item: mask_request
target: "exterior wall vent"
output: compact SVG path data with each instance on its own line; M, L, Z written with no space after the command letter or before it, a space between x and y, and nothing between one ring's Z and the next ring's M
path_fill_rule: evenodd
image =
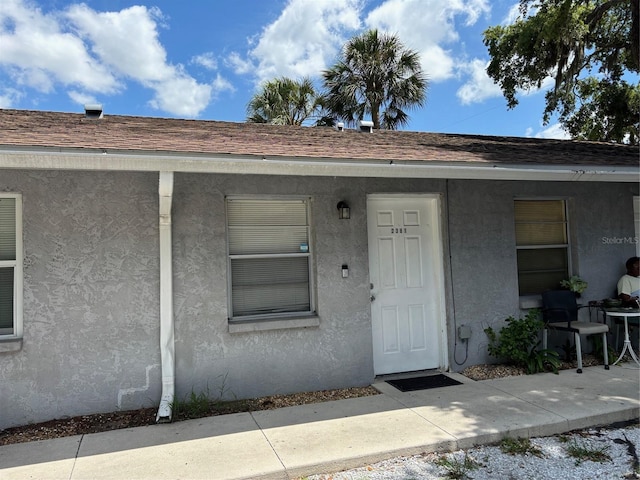
M85 112L85 118L96 119L103 118L103 108L101 104L87 104L84 106Z
M344 129L344 123L342 122L338 122L335 126L336 130L341 131L345 130Z
M359 123L359 127L361 132L373 133L373 122L371 121L360 120Z

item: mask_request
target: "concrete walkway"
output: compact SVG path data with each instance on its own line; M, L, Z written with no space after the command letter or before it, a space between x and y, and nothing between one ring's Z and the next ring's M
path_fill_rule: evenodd
M477 382L456 374L447 374L464 384L403 394L386 383L375 383L381 395L264 411L228 415L181 422L0 447L0 479L154 479L292 479L316 473L327 473L368 464L395 456L442 450L454 450L497 441L504 437L544 436L592 426L636 419L640 416L640 370L615 366L607 371L600 367L587 367L581 375L574 370Z

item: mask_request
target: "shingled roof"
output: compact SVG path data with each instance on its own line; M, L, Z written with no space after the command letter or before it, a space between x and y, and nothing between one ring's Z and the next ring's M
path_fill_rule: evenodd
M392 161L397 162L417 161L428 162L484 162L514 164L602 165L638 166L639 147L603 143L544 139L380 130L369 133L346 129L342 131L327 127L310 127L278 126L261 124L109 115L99 119L88 119L82 114L4 109L0 111L0 147L47 147L129 151L193 153L199 154L271 157Z

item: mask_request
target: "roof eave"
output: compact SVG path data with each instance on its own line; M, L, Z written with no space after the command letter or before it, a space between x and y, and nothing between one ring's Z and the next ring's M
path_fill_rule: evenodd
M12 147L0 147L0 168L36 170L163 171L171 172L273 175L328 176L394 178L433 178L511 180L560 181L640 182L640 167L610 165L503 164L488 162L446 162L413 160L400 162L365 159L338 159L295 157L266 157L246 155L218 155L194 153L121 151L77 149Z

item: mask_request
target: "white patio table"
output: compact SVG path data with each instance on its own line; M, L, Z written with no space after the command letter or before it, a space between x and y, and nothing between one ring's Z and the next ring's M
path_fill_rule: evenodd
M624 322L625 333L623 349L618 359L612 365L616 365L623 357L627 349L635 362L640 368L640 362L632 347L629 333L628 318L633 317L640 317L640 308L611 308L611 307L604 310L607 317L614 318L622 318Z

